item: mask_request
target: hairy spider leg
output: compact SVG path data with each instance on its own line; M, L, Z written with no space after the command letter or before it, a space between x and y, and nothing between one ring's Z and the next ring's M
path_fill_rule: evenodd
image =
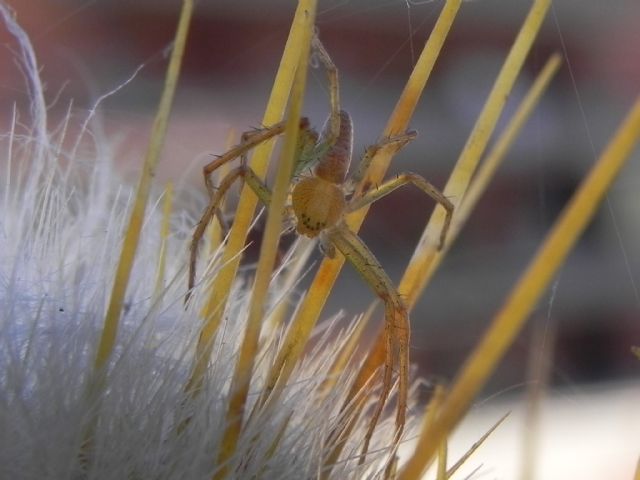
M217 169L226 163L244 155L250 150L256 147L257 145L283 133L285 128L285 122L280 122L269 127L262 128L244 132L241 137L241 142L223 154L207 164L203 168L204 181L210 196L214 195L216 188L212 183L211 174Z
M184 300L185 306L188 302L195 284L196 270L196 263L199 243L214 215L218 216L222 229L226 230L219 208L224 196L238 178L244 179L258 197L267 195L268 190L264 184L246 164L246 156L249 151L259 144L283 133L285 126L285 122L280 122L270 127L244 132L241 137L241 142L222 155L207 164L203 168L203 176L210 200L194 231L190 247L190 255L188 281L188 287ZM211 177L212 173L223 165L239 157L241 158L241 166L231 170L220 182L217 188L213 183ZM268 196L261 200L268 202Z
M417 137L417 131L411 130L401 134L387 137L366 148L365 153L358 165L355 171L351 176L349 180L349 186L350 190L354 190L365 177L366 173L370 166L374 157L381 150L387 148L392 148L394 156L403 148ZM364 185L361 189L363 193L370 189L371 185Z
M328 80L330 103L330 114L323 128L321 139L321 143L327 145L333 145L340 134L340 105L339 90L338 71L330 56L321 42L315 34L312 40L312 48L323 65L327 74Z
M424 192L445 209L446 214L444 223L440 235L438 249L443 249L454 208L453 204L434 186L422 176L412 172L404 172L399 174L393 179L388 180L377 186L363 185L350 201L347 207L347 213L353 212L382 198L405 184L412 184ZM394 148L394 153L396 153L410 142L416 138L418 132L412 131L406 133L387 138L367 148L363 157L350 180L349 191L355 189L364 178L374 156L383 148Z
M195 284L197 258L199 242L204 235L207 227L215 214L219 209L218 207L224 196L233 183L241 174L241 166L228 172L217 188L210 197L210 201L197 224L191 239L188 280L188 286L183 303L187 305L191 296L193 288Z
M362 195L351 200L347 206L347 212L352 212L376 201L392 192L398 188L405 185L410 184L414 185L434 200L444 208L446 212L445 220L442 229L440 233L438 249L442 249L444 245L454 209L453 204L437 189L423 177L413 172L404 172L399 174L394 178L387 181L376 187L367 191Z
M280 122L270 127L245 132L241 137L241 142L203 167L203 174L206 186L210 196L210 201L194 231L190 247L190 256L188 280L188 289L185 295L185 305L188 301L195 284L197 255L199 242L203 237L207 227L214 215L219 215L219 206L228 190L237 179L243 180L266 206L270 205L271 192L266 185L247 164L247 153L258 145L284 132L285 122ZM296 150L296 170L303 170L310 163L314 161L314 149L319 136L311 127L307 118L303 116L300 120L300 128L298 142ZM222 179L217 187L213 185L211 178L212 173L223 165L239 157L240 157L240 166L232 170ZM287 218L293 214L289 206L284 214ZM224 230L224 223L219 216L219 220Z
M325 234L336 248L341 252L380 299L384 302L385 314L385 337L386 347L385 358L382 375L382 390L369 423L368 429L364 439L361 461L363 463L372 436L391 389L394 360L394 351L397 347L399 377L397 411L396 409L396 442L400 439L405 423L408 398L409 362L409 352L410 330L408 312L405 305L391 280L374 255L359 237L342 222L337 226L326 231Z
M245 181L264 204L268 205L272 194L268 188L255 173L254 171L245 165L242 165L233 169L223 178L211 197L210 201L195 229L192 238L190 246L190 256L189 267L188 288L185 296L184 303L187 304L190 298L195 283L196 271L196 267L199 243L205 233L207 227L216 212L225 195L236 180L240 177Z

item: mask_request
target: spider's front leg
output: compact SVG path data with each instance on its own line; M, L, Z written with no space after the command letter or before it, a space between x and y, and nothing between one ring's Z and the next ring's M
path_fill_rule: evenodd
M255 173L254 171L243 163L242 165L233 169L226 175L215 189L209 203L195 229L192 238L190 246L190 257L189 266L188 289L184 300L185 306L188 302L195 284L196 268L199 242L203 237L207 227L219 208L219 206L227 192L237 179L242 178L251 188L258 197L262 203L268 206L270 204L271 192L268 188Z
M206 187L210 197L214 196L216 188L213 184L211 178L211 174L223 165L239 157L243 157L252 149L258 145L274 137L283 133L285 128L285 122L280 122L269 127L252 130L243 133L241 137L241 142L203 167L203 175ZM247 161L243 159L243 164Z
M325 231L324 235L345 257L354 267L375 293L384 302L385 314L385 332L386 348L382 379L382 390L367 430L362 451L364 456L367 450L374 431L392 387L392 376L394 361L394 352L397 348L399 377L397 410L396 415L396 442L399 441L404 428L408 399L410 326L407 309L397 290L375 256L356 234L349 229L343 221L336 226Z
M433 199L445 209L446 216L439 240L438 248L443 249L454 208L453 204L434 186L420 175L410 172L404 172L378 186L364 184L348 204L347 212L353 212L382 198L401 186L408 184L413 184ZM405 133L390 137L368 147L354 174L349 181L348 190L352 191L363 181L374 157L381 149L392 148L396 153L418 136L416 131L409 131Z
M270 191L266 186L247 164L246 158L247 152L256 146L284 132L284 121L272 126L243 133L240 143L232 148L227 152L203 167L203 174L206 186L210 196L210 200L195 229L191 240L188 281L188 287L184 301L187 305L195 284L197 256L199 243L203 237L207 227L215 215L220 216L219 206L227 192L238 178L242 178L252 189L263 203L269 205ZM223 165L237 158L241 157L241 165L233 169L222 179L217 187L212 184L211 177L212 173ZM219 218L221 225L223 219Z
M376 201L392 192L403 185L410 184L414 185L433 199L445 209L445 220L440 234L438 246L439 251L444 247L454 208L453 204L434 186L421 176L412 172L404 172L378 186L367 191L362 195L351 200L347 207L347 212L352 212Z
M241 138L241 143L203 167L203 173L207 189L210 195L210 200L204 212L195 229L190 246L190 255L188 281L188 288L185 298L185 305L188 301L195 283L198 246L205 233L207 227L212 219L219 211L219 207L226 193L237 179L242 179L252 190L263 204L269 206L272 192L247 164L247 152L260 144L271 139L284 131L285 123L281 122L269 127L245 132ZM310 126L307 118L303 117L300 121L300 131L296 155L300 163L306 160L317 139L317 135ZM217 187L211 182L211 175L214 171L237 157L241 158L240 166L233 169L222 179Z

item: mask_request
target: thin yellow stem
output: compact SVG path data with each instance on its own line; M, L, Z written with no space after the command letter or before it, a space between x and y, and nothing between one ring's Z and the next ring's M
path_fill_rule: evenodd
M501 164L509 150L547 89L551 80L560 67L561 61L560 55L556 53L550 57L521 102L513 116L489 153L471 182L461 204L456 213L449 238L449 245L453 242L487 188L496 171Z
M422 420L421 430L425 430L432 427L431 426L435 421L444 401L446 393L445 387L441 384L437 384L432 396L429 402L426 407Z
M487 187L495 172L504 159L508 150L517 137L524 125L539 102L559 64L559 57L555 54L549 60L534 82L496 143L481 166L475 178L471 183L462 203L454 212L451 226L447 235L444 247L438 252L431 243L421 241L416 248L411 261L400 283L399 291L404 293L407 288L412 294L404 297L407 302L407 308L412 308L438 267L464 225L470 214ZM384 332L381 330L372 349L357 378L356 384L352 392L356 392L380 366L382 359L380 352L384 347Z
M536 471L540 442L541 421L543 406L543 402L551 374L556 333L556 326L554 322L534 322L534 330L529 347L528 372L527 379L528 383L526 399L524 425L527 432L523 436L521 470L520 480L532 480L537 478Z
M235 368L230 390L230 399L226 419L226 426L217 463L222 466L213 479L223 479L228 472L227 463L234 453L241 433L245 407L256 357L258 353L259 336L265 312L265 306L283 224L282 212L286 202L293 169L307 75L310 47L315 15L315 1L310 1L306 16L300 17L300 21L304 22L303 28L302 47L292 92L285 131L284 144L273 191L271 197L252 294L248 318L238 360Z
M529 313L591 219L598 205L640 138L640 96L630 112L597 162L591 170L563 212L532 262L496 316L481 342L474 350L463 367L434 424L422 431L415 452L399 475L401 480L418 479L431 460L440 443L463 416L477 393L483 386L496 365L521 329Z
M169 63L164 87L152 129L150 140L137 190L136 196L124 240L108 307L94 365L96 371L102 370L109 358L114 346L123 302L138 244L152 182L164 141L169 116L178 80L191 17L193 10L193 0L184 0L181 12L174 44Z
M105 368L115 345L122 307L139 241L147 203L160 154L163 145L169 117L178 80L193 8L193 0L184 0L179 19L173 48L169 62L163 90L152 128L151 134L128 225L124 239L100 339L94 362L94 374L88 385L87 394L90 398L96 397L103 387ZM85 430L80 453L80 458L83 463L89 462L97 420L95 415L90 420Z
M305 345L344 263L344 257L339 255L332 259L325 258L321 264L307 295L299 311L288 330L282 346L268 374L265 391L261 399L263 403L275 391L279 392L286 383L304 349ZM411 117L459 8L461 0L447 0L430 36L418 60L384 132L385 137L406 130ZM367 182L378 183L382 180L391 160L391 155L387 149L381 149L374 159L361 185ZM368 208L364 208L348 216L348 225L353 231L357 231L364 220Z
M230 231L227 244L222 256L221 263L222 267L212 284L209 296L203 311L204 323L197 343L195 364L187 387L187 391L197 391L205 374L211 352L213 340L222 319L229 294L239 266L241 252L244 247L248 231L254 215L258 199L249 186L245 185L242 189L233 224ZM311 0L300 0L296 12L263 119L262 124L268 126L280 122L283 118L302 48L302 39L304 35L304 18L309 10ZM261 179L265 178L269 159L274 147L274 141L269 141L256 146L251 162L251 167Z
M559 54L553 54L538 75L517 109L515 113L480 166L463 197L461 202L454 212L451 227L448 233L444 248L438 251L434 250L433 246L425 242L420 242L400 283L400 291L407 293L408 305L411 309L426 287L467 221L511 147L546 91L551 80L559 68L561 60Z
M438 458L436 480L447 480L447 456L448 450L447 441L446 437L440 444L438 448Z
M337 356L329 370L321 387L321 398L323 398L332 390L341 374L343 373L353 356L361 342L362 335L374 312L378 302L373 302L365 313L358 321L355 327L351 332L348 338L340 350Z
M456 208L460 205L465 193L508 97L550 5L551 0L535 0L513 44L486 102L464 147L443 192ZM437 206L432 215L401 281L399 289L406 299L407 305L411 309L423 291L427 281L425 273L431 270L430 264L438 257L439 236L446 218L446 212L441 206Z
M293 247L292 255L287 254L287 257L291 258L292 264L287 266L283 276L283 280L278 289L286 293L272 311L267 318L265 322L265 328L266 334L263 343L268 344L272 342L274 335L278 334L280 328L283 324L285 316L289 308L289 304L286 300L295 285L299 282L303 275L305 268L308 268L308 260L317 247L317 242L308 238L300 235L296 240Z

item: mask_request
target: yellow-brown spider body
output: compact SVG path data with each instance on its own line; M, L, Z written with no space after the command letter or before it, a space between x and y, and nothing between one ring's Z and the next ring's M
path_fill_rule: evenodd
M336 128L338 132L334 142L326 151L318 161L314 169L315 176L338 185L342 185L345 181L351 162L353 147L353 125L351 117L345 110L340 110L338 117L339 121L339 127L335 127L331 125L331 116L323 129L323 137L329 136L332 128ZM321 143L325 138L321 138Z
M296 217L296 229L299 234L312 238L316 237L324 230L334 226L342 219L346 205L345 195L341 187L319 177L308 177L301 180L295 185L292 194L292 207Z
M296 229L298 233L311 238L317 237L323 230L335 226L343 217L347 204L343 186L352 156L353 132L351 117L346 111L342 110L339 116L340 121L339 132L334 144L324 151L314 167L312 176L304 176L294 185L292 193L292 208L295 214L297 222ZM330 127L327 125L324 130L328 131Z
M351 178L347 178L352 155L353 126L350 115L339 108L339 97L337 69L317 37L313 41L313 48L328 74L331 112L320 136L311 128L306 118L301 118L296 163L292 181L291 204L285 211L289 221L295 222L297 233L312 238L319 237L321 246L327 255L332 256L338 251L349 261L384 304L386 349L382 376L380 398L373 412L363 447L365 453L392 386L394 365L398 368L398 393L396 422L398 441L404 428L408 396L410 327L407 309L392 282L374 255L343 219L345 215L367 206L406 184L412 184L431 197L443 207L447 214L438 244L443 245L453 209L451 202L421 176L410 172L403 173L371 189L354 189L363 180L367 170L377 152L383 148L398 151L417 135L413 131L383 139L368 148ZM271 191L246 163L246 153L257 145L283 133L284 121L271 126L245 133L241 143L204 167L205 183L211 195L211 200L195 230L191 243L188 298L195 285L195 272L198 244L212 218L216 215L222 198L236 179L243 178L263 203L269 206ZM241 165L228 173L215 188L211 183L210 174L222 165L241 156Z

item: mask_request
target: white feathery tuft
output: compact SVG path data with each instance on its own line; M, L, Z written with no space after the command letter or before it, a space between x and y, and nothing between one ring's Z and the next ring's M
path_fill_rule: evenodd
M215 471L216 453L223 434L229 384L248 312L249 287L240 280L234 287L224 321L217 336L203 393L192 398L184 394L201 320L194 305L203 302L204 286L197 287L191 307L185 311L182 301L185 292L187 248L193 217L175 214L167 245L166 286L159 299L154 290L159 251L162 213L158 207L149 209L127 294L117 344L99 401L93 404L86 393L133 192L116 174L108 139L89 136L95 147L62 152L63 140L48 133L46 111L35 55L28 38L2 3L0 13L19 47L21 67L30 84L32 129L14 124L10 132L0 137L0 149L5 153L0 190L0 479L209 479ZM323 381L347 336L335 320L316 334L315 346L298 367L278 405L248 418L233 461L233 478L317 478L322 472L323 460L331 449L327 438L339 422L339 412L355 369L346 370L328 395L323 394ZM358 465L358 454L368 421L361 418L338 464L332 468L331 478L376 478L384 474L394 427L392 416L383 420L364 465ZM270 335L263 345L253 378L248 413L259 392L281 335ZM82 463L80 453L87 426L97 417L89 464ZM287 294L275 281L272 300L287 300ZM209 270L209 278L216 274L215 262ZM281 440L273 451L271 447L280 434ZM409 427L415 426L416 418L409 418ZM189 417L185 429L178 428Z

